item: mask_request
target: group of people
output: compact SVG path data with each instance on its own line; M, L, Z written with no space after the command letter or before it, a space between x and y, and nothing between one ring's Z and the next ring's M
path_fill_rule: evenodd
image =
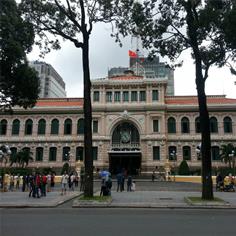
M54 188L55 184L55 174L53 173L43 174L38 173L30 175L24 176L23 177L22 191L29 190L29 197L38 198L42 197L46 197L46 193L51 191Z
M229 175L224 177L220 174L222 173L218 173L216 177L216 192L217 190L222 191L235 191L234 186L234 182L235 180L231 173L229 173Z
M135 181L133 181L132 176L127 174L125 171L121 171L116 175L117 185L117 192L121 192L125 190L125 181L127 177L127 190L128 192L135 191ZM111 173L107 171L104 170L100 172L101 182L101 187L100 196L107 196L111 195L112 181Z
M75 173L73 172L68 175L65 171L61 178L61 195L62 195L66 194L67 188L68 185L69 189L69 190L74 191L74 188L77 187L78 187L79 178L77 174L73 174Z
M120 191L120 192L124 191L125 182L126 176L124 172L119 172L121 173L118 173L116 177L117 181L117 192ZM127 191L135 191L135 181L133 181L132 177L130 174L127 178Z

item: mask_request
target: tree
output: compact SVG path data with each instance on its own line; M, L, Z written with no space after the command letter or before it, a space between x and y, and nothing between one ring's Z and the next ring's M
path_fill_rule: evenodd
M202 199L213 199L211 151L211 144L209 122L209 115L207 105L207 98L205 92L205 84L210 67L214 65L221 67L227 64L229 59L235 62L236 51L235 40L235 27L229 22L233 19L235 21L236 15L234 14L236 6L235 1L231 0L145 0L140 3L131 0L127 0L131 4L129 9L123 9L122 13L117 20L116 25L119 31L114 35L118 37L120 33L125 36L129 33L140 37L144 47L150 50L152 56L158 53L162 56L168 56L170 60L178 65L181 64L177 60L183 51L190 49L192 53L192 58L195 63L195 71L197 92L199 108L201 133L202 178Z
M234 159L233 152L236 153L236 148L230 143L226 145L222 145L221 148L221 152L220 156L222 161L223 161L227 164L228 163L229 165L230 170L232 167L232 162L233 164L233 169L234 167Z
M25 107L23 108L31 107L35 104L38 97L39 89L39 79L35 70L29 67L26 58L26 53L31 51L34 40L34 33L32 25L28 21L23 19L16 3L15 0L2 0L0 3L0 23L1 27L0 36L0 46L1 44L0 56L0 110L11 110L12 106L18 105Z
M22 150L16 153L15 160L14 158L15 163L17 163L23 168L27 166L28 166L29 162L32 161L33 161L33 156L32 152L31 152L28 150L26 150L22 149Z
M60 44L58 37L72 42L76 48L81 48L82 52L83 75L84 87L84 121L85 119L84 128L85 165L85 187L84 196L93 196L93 168L92 145L92 132L91 128L92 116L91 100L90 95L91 85L90 78L89 55L89 38L93 28L93 24L97 22L110 22L112 19L112 14L106 10L112 3L117 1L97 0L64 0L66 1L58 0L22 0L21 8L27 20L29 20L34 25L35 29L40 37L40 39L44 39L45 45L38 42L41 48L46 48L49 52L51 48L56 49L60 49ZM54 36L53 37L49 37L48 33Z

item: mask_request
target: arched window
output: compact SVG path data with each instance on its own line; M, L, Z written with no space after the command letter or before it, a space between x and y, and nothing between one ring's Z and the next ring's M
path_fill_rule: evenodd
M183 154L183 160L191 160L191 147L189 146L183 146L183 150L182 148Z
M7 121L8 120L4 119L0 121L0 135L6 135L7 133Z
M220 155L220 148L217 146L212 146L211 148L211 152L212 160L215 161L220 161L221 160Z
M216 118L215 117L211 117L210 120L210 132L213 133L218 133L218 123Z
M51 123L51 134L56 135L59 133L59 123L58 119L53 119Z
M168 133L176 133L176 122L175 118L171 117L168 119Z
M232 133L232 121L230 117L225 117L223 121L224 123L224 132L227 133Z
M31 119L27 119L29 120L26 120L25 125L25 135L32 135L33 125L33 121Z
M70 147L63 147L62 160L63 161L70 161Z
M55 147L50 147L49 152L49 161L56 161L57 155L57 148Z
M64 123L64 134L66 135L70 135L72 132L72 120L70 119L66 119Z
M189 133L190 132L189 123L189 119L187 117L183 117L181 120L181 132L184 133Z
M170 146L168 147L169 159L171 161L176 161L177 159L177 150L176 146Z
M45 135L46 127L46 121L44 119L40 119L38 123L38 134L41 135Z
M12 135L19 135L20 127L20 121L17 119L15 119L12 124Z
M84 134L84 119L82 118L83 119L79 119L77 123L77 134Z
M36 156L35 160L38 161L43 161L43 147L37 147L36 150Z
M136 127L132 123L124 122L117 125L117 126L114 130L112 136L112 145L118 145L117 148L122 148L122 146L125 146L125 148L135 148L136 144L138 149L139 148L140 138L139 133Z
M200 133L201 132L200 125L200 119L198 116L195 120L195 131L196 133Z

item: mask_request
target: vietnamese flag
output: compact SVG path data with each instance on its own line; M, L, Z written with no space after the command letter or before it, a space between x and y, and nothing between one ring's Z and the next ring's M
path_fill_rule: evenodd
M129 53L129 57L133 58L137 58L137 53L133 51L129 50L128 53Z

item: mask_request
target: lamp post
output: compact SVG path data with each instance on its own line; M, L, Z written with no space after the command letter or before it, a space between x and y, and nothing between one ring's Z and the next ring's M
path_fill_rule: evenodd
M174 183L176 179L175 178L176 164L175 166L176 162L176 158L177 156L175 151L173 150L170 154L172 158L173 162L173 167L174 179Z
M68 160L69 168L69 173L67 174L70 174L71 168L71 153L69 152L65 154L66 160L67 162Z
M7 190L7 185L5 177L6 167L8 157L11 155L11 151L8 145L3 145L1 146L0 147L0 158L1 164L4 160L5 162L3 176L2 182L2 186L3 192L6 192Z
M231 157L233 164L233 174L235 177L235 160L236 156L235 155L235 151L233 150L232 150L230 155L229 153L229 157Z

